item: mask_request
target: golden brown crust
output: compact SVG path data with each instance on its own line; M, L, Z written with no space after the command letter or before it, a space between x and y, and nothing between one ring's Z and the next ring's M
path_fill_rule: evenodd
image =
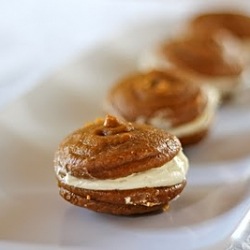
M197 16L193 18L193 19L190 23L191 28L194 33L204 35L202 36L212 37L218 33L224 30L231 32L234 35L241 39L249 39L250 37L250 17L239 13L228 12L224 12L218 13L220 12L216 13L204 13Z
M78 206L87 208L98 212L109 213L122 215L126 215L146 213L154 211L160 210L167 206L170 201L181 193L186 184L185 180L182 183L168 187L150 188L145 188L126 190L122 190L102 191L83 189L70 186L63 183L59 181L58 183L60 191L60 195L66 200L73 204Z
M165 131L145 125L132 124L124 121L117 120L115 117L108 116L104 119L100 119L77 130L63 140L56 153L54 162L55 168L61 170L59 174L70 172L71 176L88 179L92 178L103 179L113 179L126 176L135 173L153 168L158 167L173 159L181 149L181 145L178 139L174 136L169 134Z
M111 89L107 98L107 103L112 107L111 109L122 117L130 121L139 121L143 116L144 122L149 124L151 119L158 117L165 119L171 123L170 127L174 127L183 124L192 120L202 113L207 103L206 95L202 93L201 88L190 80L181 76L181 72L172 70L164 71L155 70L147 72L134 74L123 79Z
M199 37L190 37L183 39L170 41L163 45L161 51L162 55L174 65L182 69L186 70L205 76L210 77L231 76L235 76L239 75L242 71L242 67L238 62L232 61L229 62L225 60L224 51L223 47L217 43L212 39L205 38Z

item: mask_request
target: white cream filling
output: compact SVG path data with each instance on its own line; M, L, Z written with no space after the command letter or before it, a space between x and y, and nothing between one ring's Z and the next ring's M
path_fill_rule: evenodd
M204 85L203 88L204 94L206 94L208 98L207 106L206 107L204 111L200 116L193 120L177 127L172 127L171 124L167 118L159 116L156 116L147 121L149 122L148 123L156 127L164 129L178 137L182 137L187 135L191 135L195 133L200 132L208 128L213 119L215 112L216 109L218 104L219 98L218 92L213 88L209 86ZM138 118L137 122L141 122L146 120L145 118L141 117Z
M78 178L73 176L69 173L67 173L62 177L58 174L58 178L63 182L68 185L80 188L96 190L124 190L141 188L152 187L163 187L170 186L181 183L186 177L189 166L187 157L186 157L181 150L173 159L162 166L141 172L133 174L128 176L115 179L107 179L103 180L97 179L88 179ZM57 168L57 174L61 171L59 166Z

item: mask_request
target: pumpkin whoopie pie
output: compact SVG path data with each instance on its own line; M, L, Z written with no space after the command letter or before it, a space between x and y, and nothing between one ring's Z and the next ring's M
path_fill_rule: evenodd
M192 34L196 36L205 37L214 39L222 45L228 52L239 60L244 67L244 78L246 78L245 83L248 84L248 81L250 72L249 68L250 64L250 16L240 12L228 11L223 11L221 12L213 12L201 13L195 16L189 21L189 25L187 27L187 31Z
M223 98L232 95L237 87L242 83L241 75L243 68L241 61L237 59L237 57L229 53L226 48L211 38L193 37L181 37L183 38L170 40L164 43L153 51L154 50L146 52L141 59L141 64L144 69L150 69L154 68L159 69L174 68L182 70L182 74L194 79L195 81L213 86L217 89Z
M214 117L218 103L218 94L216 90L210 86L198 84L187 78L184 78L179 71L171 70L160 71L158 70L147 71L149 72L138 73L125 77L113 86L110 90L106 99L105 108L107 112L132 122L143 123L151 125L165 130L177 136L180 140L183 146L197 143L205 137L210 127Z
M222 11L223 12L215 12L201 13L195 16L191 19L189 24L192 32L198 35L210 37L217 37L224 34L229 34L233 36L238 39L242 42L250 42L250 17L242 13Z
M142 124L136 124L120 120L112 116L108 115L103 119L99 119L86 125L72 133L63 140L55 154L54 163L60 194L64 199L75 205L99 212L121 215L126 215L139 214L166 209L170 201L179 195L185 186L186 182L186 175L188 168L188 161L184 154L179 140L174 136L163 130Z

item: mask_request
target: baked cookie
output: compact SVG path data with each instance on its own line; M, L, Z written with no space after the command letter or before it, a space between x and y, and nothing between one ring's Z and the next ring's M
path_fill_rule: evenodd
M203 13L196 16L190 21L188 30L195 34L196 36L209 37L215 39L223 45L232 53L238 57L242 62L248 65L250 62L250 17L242 13L230 12L214 12L209 13Z
M154 51L150 51L141 57L141 64L143 69L158 68L160 69L173 68L181 69L183 75L193 79L198 82L214 86L218 90L222 97L230 96L241 83L241 75L243 68L239 60L231 54L227 52L224 47L219 44L212 39L196 37L189 37L168 41Z
M210 86L197 84L190 80L182 76L181 72L172 70L159 71L159 69L147 72L134 74L123 79L111 88L107 97L105 106L107 112L123 118L129 121L148 124L165 130L177 136L180 140L183 146L196 143L205 137L209 129L215 114L219 98L216 90Z
M223 12L217 12L203 13L199 14L193 18L190 22L191 27L193 28L195 33L201 33L205 35L209 35L210 36L222 30L224 30L228 31L238 38L243 40L248 39L250 38L250 17L242 13L230 12L225 11Z
M244 84L249 86L249 82L250 70L249 68L250 64L250 16L246 15L242 13L232 12L218 12L202 13L196 16L191 19L187 30L197 36L212 38L221 44L228 52L241 61L242 65L244 65L244 69L243 80ZM241 86L244 88L244 85Z
M83 207L99 212L123 215L140 214L165 209L168 207L169 202L181 193L186 183L186 175L188 168L188 161L182 151L181 145L178 139L165 131L150 126L135 124L119 120L113 116L107 115L105 119L99 119L92 123L90 123L74 132L63 140L55 154L54 163L60 194L64 199L75 205Z

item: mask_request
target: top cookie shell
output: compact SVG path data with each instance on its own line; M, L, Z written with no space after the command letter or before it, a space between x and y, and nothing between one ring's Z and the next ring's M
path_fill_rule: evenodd
M128 120L133 122L135 121L140 122L140 119L144 119L144 124L153 117L161 117L167 119L173 128L174 127L185 123L194 119L202 113L207 103L207 97L203 92L200 85L195 83L189 79L184 78L180 72L172 69L167 71L152 70L152 71L134 74L123 79L113 86L110 90L106 101L107 110Z
M99 119L77 130L64 139L60 145L55 155L54 164L55 168L63 173L68 172L74 177L89 179L93 178L100 179L111 179L128 176L128 175L161 166L175 157L181 149L181 145L178 139L174 136L162 130L145 125L134 124L118 120L117 118L108 115L105 119Z
M194 32L199 33L206 35L213 35L218 32L222 30L226 30L230 32L234 35L241 39L248 39L250 36L250 17L242 14L240 13L220 12L222 13L206 13L196 16L190 23L191 28Z
M239 61L235 58L230 58L228 61L228 52L226 52L222 45L219 44L212 39L204 37L193 36L185 39L178 39L170 41L162 45L161 50L161 54L168 60L173 64L184 70L188 70L197 74L197 73L203 76L212 77L224 77L239 76L243 70L242 66Z

